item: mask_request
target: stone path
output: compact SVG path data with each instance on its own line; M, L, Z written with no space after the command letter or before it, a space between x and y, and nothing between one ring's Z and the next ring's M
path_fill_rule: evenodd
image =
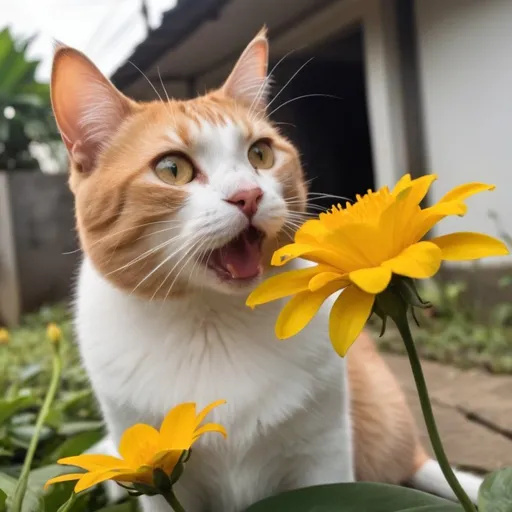
M423 361L423 368L430 393L434 411L444 446L452 463L457 466L479 472L486 472L512 465L512 376L495 376L476 370L464 371L429 361ZM402 385L420 428L424 446L430 448L408 360L404 357L386 354L385 358Z

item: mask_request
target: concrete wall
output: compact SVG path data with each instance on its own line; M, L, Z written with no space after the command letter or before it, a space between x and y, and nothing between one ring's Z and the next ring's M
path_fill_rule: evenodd
M470 210L466 217L445 219L439 229L440 233L456 230L480 231L495 235L498 231L495 224L488 216L490 211L496 211L507 231L512 232L512 196L510 192L512 181L512 67L509 56L512 45L512 0L415 0L421 90L428 169L441 177L430 198L437 201L449 188L466 181L483 181L497 185L496 191L482 194L470 200ZM484 262L490 264L505 260L491 259Z
M27 311L33 310L44 304L67 298L72 287L73 276L80 256L76 251L78 246L74 228L73 198L67 186L67 175L46 175L39 172L17 171L7 174L10 200L11 220L16 258L17 274L22 310Z

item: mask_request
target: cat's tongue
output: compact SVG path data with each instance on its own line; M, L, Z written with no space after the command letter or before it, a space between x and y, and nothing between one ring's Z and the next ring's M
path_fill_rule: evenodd
M235 279L248 279L258 276L260 272L261 248L262 235L257 229L251 226L234 239L224 246L214 251L211 256L209 264L220 274L224 277Z

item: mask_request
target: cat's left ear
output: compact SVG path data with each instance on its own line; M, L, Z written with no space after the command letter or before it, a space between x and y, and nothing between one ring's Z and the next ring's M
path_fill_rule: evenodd
M266 31L264 27L248 45L242 54L228 78L221 89L226 95L248 106L261 110L265 109L267 102L269 90L269 80L267 79L269 48Z

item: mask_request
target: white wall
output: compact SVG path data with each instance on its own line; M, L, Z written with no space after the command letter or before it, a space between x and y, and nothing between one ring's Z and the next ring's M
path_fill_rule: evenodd
M497 235L495 224L488 216L489 210L496 210L507 231L512 232L512 0L416 0L416 18L418 37L421 93L425 126L427 161L430 171L438 174L440 179L435 185L431 200L438 200L447 189L466 181L482 181L495 184L498 188L493 192L482 193L469 200L470 210L466 217L445 219L438 230L440 234L455 230L472 230ZM497 263L495 258L488 263Z

